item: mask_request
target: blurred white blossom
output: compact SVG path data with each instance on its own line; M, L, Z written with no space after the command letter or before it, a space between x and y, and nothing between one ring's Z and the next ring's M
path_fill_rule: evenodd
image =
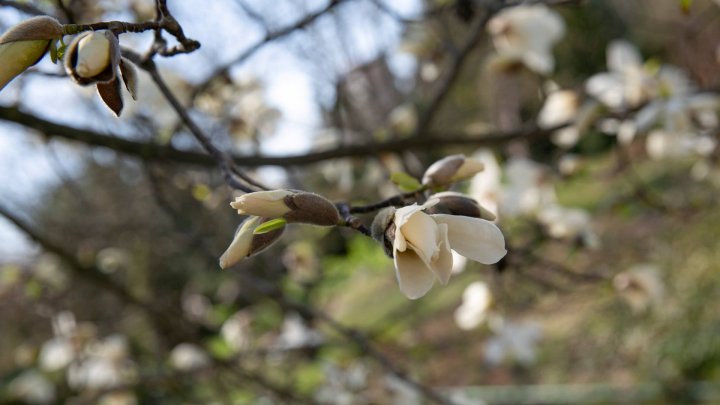
M274 346L280 349L291 349L318 345L324 341L323 335L317 331L308 327L300 316L295 313L287 314L284 319L281 332Z
M474 153L473 158L483 164L484 170L476 174L473 178L470 184L468 194L478 202L483 207L487 209L496 216L498 215L498 201L500 197L501 181L501 169L493 152L487 149L481 149Z
M467 286L463 294L463 300L461 305L456 310L454 314L455 321L459 328L465 330L469 330L478 326L485 320L492 301L492 297L491 292L487 284L481 281L476 281Z
M502 214L512 217L522 215L529 215L537 213L541 208L556 201L554 187L548 182L547 169L537 163L526 158L515 157L506 162L505 169L506 183L503 187L500 208Z
M189 343L181 343L174 347L171 352L169 358L170 365L174 368L181 371L187 371L204 367L210 364L210 358L206 351L196 345Z
M557 204L549 204L542 209L537 216L538 220L544 227L550 236L558 239L573 240L577 239L581 240L586 247L595 248L599 246L599 239L596 233L592 230L591 218L590 214L585 210L578 208L565 207Z
M653 85L650 73L644 67L641 55L634 45L624 40L614 40L607 46L607 60L608 72L600 73L593 76L586 82L586 92L608 107L614 109L625 109L639 106L651 95Z
M528 321L524 322L511 322L501 318L491 320L490 325L495 335L486 341L485 348L485 360L492 365L497 365L506 360L512 361L524 365L530 365L534 363L536 359L536 347L542 337L542 331L539 325L533 322Z
M55 402L56 392L55 385L39 372L34 370L27 370L13 379L7 386L9 392L12 397L23 402L31 404L47 404Z
M40 368L46 371L54 371L62 369L66 367L72 362L75 357L75 349L70 339L63 336L59 336L45 342L40 350L39 359L38 359Z
M493 17L488 23L487 28L492 37L497 53L497 59L494 64L506 65L519 62L525 65L528 69L544 75L551 73L555 63L552 51L553 46L561 39L565 32L565 24L559 14L542 4L535 5L522 5L505 9Z
M634 313L641 313L646 311L653 307L658 307L665 300L665 286L661 276L660 270L656 265L644 263L635 265L623 272L616 275L613 280L613 285L620 295L627 301Z

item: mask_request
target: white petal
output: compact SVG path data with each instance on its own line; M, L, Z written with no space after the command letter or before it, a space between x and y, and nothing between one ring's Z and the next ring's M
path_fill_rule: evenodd
M622 72L629 68L639 68L642 64L642 58L637 49L633 44L623 40L615 40L609 44L607 51L607 63L609 71L618 72Z
M252 215L269 218L278 218L291 210L284 202L284 198L294 193L287 190L273 190L271 191L261 191L245 194L236 198L235 201L230 204L233 208L238 210L238 215Z
M592 76L586 83L586 92L595 98L605 105L612 108L619 108L623 107L624 101L624 85L623 78L620 74L612 73L602 73Z
M430 290L435 280L435 276L420 258L413 251L402 252L394 251L394 258L396 273L400 289L409 299L416 299L422 297Z
M435 274L442 285L446 285L448 282L452 273L453 265L453 258L448 238L448 226L445 224L438 224L438 241L439 251L437 256L430 264L430 268Z
M221 268L225 269L240 261L248 255L252 242L253 236L253 232L257 225L259 218L257 217L250 217L245 221L240 229L236 233L233 240L230 245L220 258L219 263Z
M110 42L106 36L104 31L97 31L89 34L78 42L77 61L75 68L78 75L84 78L90 78L99 74L110 64Z
M402 225L396 233L401 233L407 241L410 246L420 257L426 263L430 263L438 250L439 231L437 223L428 215L421 211L417 211L408 218L404 225Z
M457 216L441 214L436 214L432 217L439 223L444 223L448 225L448 237L451 248L464 256L484 264L492 264L498 262L506 253L504 236L498 227L491 222L481 219L461 216Z

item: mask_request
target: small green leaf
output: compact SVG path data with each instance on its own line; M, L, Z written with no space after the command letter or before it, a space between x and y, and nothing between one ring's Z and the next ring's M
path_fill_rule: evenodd
M391 177L391 181L398 186L401 190L406 191L413 191L421 188L422 186L418 180L406 173L402 172L394 172Z
M64 56L67 46L62 40L62 37L60 40L60 46L55 45L56 47L56 55L57 59L62 59Z
M57 41L55 40L51 40L49 45L49 49L52 62L56 64L58 60L58 56Z
M690 10L690 8L693 2L693 0L679 0L679 3L681 11L685 14L688 14Z
M276 218L263 223L254 230L253 234L262 234L270 232L279 229L283 227L287 224L286 220L282 218Z

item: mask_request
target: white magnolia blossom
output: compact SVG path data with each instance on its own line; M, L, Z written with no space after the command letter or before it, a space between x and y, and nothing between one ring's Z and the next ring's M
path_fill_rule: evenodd
M410 299L416 299L426 294L437 279L443 285L447 283L451 275L453 263L451 248L466 257L484 264L494 264L506 255L504 236L496 225L486 220L462 216L439 214L429 215L422 211L438 202L432 199L422 206L416 204L397 209L394 215L395 237L393 244L393 252L396 274L401 291Z
M636 107L642 104L651 94L653 90L653 83L650 73L644 68L642 58L635 46L625 40L614 40L607 47L607 60L608 72L600 73L593 76L586 82L586 92L608 107L614 109L623 109Z
M210 358L206 351L196 345L189 343L181 343L174 347L170 353L169 360L170 365L174 368L181 371L188 371L204 367L210 364Z
M508 8L500 12L489 21L487 26L498 54L500 61L495 63L505 64L516 62L521 62L529 69L541 74L549 74L554 68L553 46L561 39L565 32L565 25L559 14L542 4L535 5L524 5Z
M529 365L535 362L536 358L536 347L542 336L542 331L539 325L533 322L512 322L499 318L501 319L494 319L490 324L491 328L496 334L485 343L485 360L492 365L497 365L506 360L512 361L524 365Z
M529 159L516 157L506 161L505 172L507 182L502 189L500 210L502 215L513 216L526 215L535 215L542 207L556 202L556 195L553 187L547 180L547 171L543 166Z
M65 368L73 361L76 355L74 346L69 338L62 336L58 336L44 343L40 351L39 358L39 365L41 369L51 372Z
M222 255L219 260L219 264L222 269L226 269L249 255L251 251L251 247L254 235L254 231L260 223L261 218L254 216L249 216L242 224L235 234L233 239L230 245Z
M653 307L657 307L661 305L665 298L665 286L661 276L660 268L652 264L643 263L632 266L630 269L616 275L613 280L613 285L620 295L627 301L634 313L642 313Z
M355 363L344 369L337 366L331 363L325 363L323 366L324 374L326 378L323 385L315 391L314 398L319 404L350 405L364 403L371 403L369 399L364 397L364 391L366 391L369 371L365 365L361 363Z
M308 327L298 314L293 313L286 316L283 321L282 330L274 346L280 349L288 349L299 348L309 346L316 346L324 341L323 335L317 331Z
M99 74L109 66L110 62L111 44L104 31L96 31L90 33L81 39L78 44L77 57L77 61L75 68L78 75L84 78L91 78Z
M132 382L136 378L137 370L135 365L129 358L129 347L126 337L119 335L113 335L100 340L95 340L88 343L79 359L73 362L68 369L67 377L68 385L76 390L89 389L94 390L112 387Z
M474 153L473 158L483 164L484 170L476 174L470 182L468 193L471 197L477 201L479 205L487 209L497 217L498 215L498 201L500 197L501 181L501 169L493 152L487 149L481 149Z
M549 204L541 209L537 216L538 221L543 225L549 235L554 238L569 240L580 239L586 247L597 248L599 244L599 238L592 228L591 217L587 211L579 208L566 207L556 204Z
M221 327L220 334L225 341L233 350L238 351L245 349L249 346L252 338L250 328L251 318L249 312L239 311L229 318Z
M463 294L463 301L460 307L457 308L454 314L454 318L456 323L460 329L467 330L473 329L480 325L485 320L492 301L492 297L491 292L487 284L481 281L476 281L467 286Z
M44 375L34 370L27 370L9 382L7 389L12 398L22 401L22 403L35 404L48 404L55 403L56 399L56 389L52 382L48 380Z
M291 210L284 201L285 198L294 194L294 193L288 190L272 190L270 191L261 191L244 194L238 197L230 204L232 208L236 209L239 215L254 215L269 218L275 218L280 217L287 213Z
M394 108L389 114L388 119L389 126L393 133L401 135L406 135L410 134L416 130L418 122L418 117L417 110L412 103L404 103Z
M569 90L559 90L549 94L545 102L538 115L538 127L545 129L552 128L573 121L578 111L580 101L579 96L575 91ZM579 130L572 125L555 131L552 137L553 142L561 146L570 147L577 143L579 136Z

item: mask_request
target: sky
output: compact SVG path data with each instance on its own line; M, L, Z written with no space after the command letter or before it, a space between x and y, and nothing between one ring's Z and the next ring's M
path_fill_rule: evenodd
M334 77L348 71L353 65L370 60L383 50L398 47L401 26L387 15L379 13L371 1L350 1L334 9L340 17L337 21L323 16L308 29L267 45L231 71L233 76L251 75L260 79L265 86L264 95L267 103L281 111L282 115L274 133L262 141L261 152L270 155L301 154L312 146L313 138L322 128L318 99L329 98L318 78L318 64L323 66L325 76ZM57 184L64 178L71 177L82 169L82 160L89 152L87 148L58 141L45 142L16 125L0 122L0 203L20 216L29 207L46 203L37 199L43 189ZM158 60L161 69L191 82L201 81L208 76L216 63L226 63L263 38L264 32L261 26L247 17L235 1L187 0L171 3L171 9L189 37L199 40L203 46L195 53ZM22 108L50 120L75 126L91 128L101 132L128 133L125 125L101 105L92 88L83 88L73 84L67 79L25 75L16 79L0 92L0 105L9 106L22 99ZM272 2L272 10L267 10L269 2L254 0L245 3L260 14L269 16L268 22L273 30L289 25L307 13L323 8L327 1L313 0ZM33 244L10 223L0 218L0 263L7 261L21 261L38 252ZM400 15L415 17L421 12L421 0L385 0ZM142 51L147 48L153 37L149 34L122 34L121 45ZM0 7L0 27L6 28L24 19L24 15L8 7ZM399 75L409 75L415 67L411 58L399 56L390 60L391 66ZM280 185L283 177L280 169L266 168L259 173L267 183ZM116 2L118 8L107 15L107 19L125 20L130 17L122 11L127 2ZM294 46L311 40L322 40L322 49ZM56 67L46 57L37 67L44 71L56 71ZM368 20L375 29L382 26L384 33L380 39L367 31ZM348 34L349 40L344 44L335 34L339 24ZM323 63L308 64L305 57L324 58Z

